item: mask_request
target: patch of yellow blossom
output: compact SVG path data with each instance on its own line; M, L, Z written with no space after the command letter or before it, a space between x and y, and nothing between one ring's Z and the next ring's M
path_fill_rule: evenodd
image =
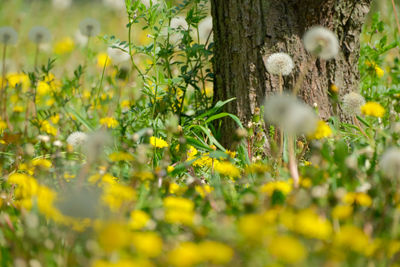
M160 255L162 251L163 243L161 237L155 232L135 232L132 236L132 242L135 248L139 255L142 255L148 257L156 257Z
M103 202L108 205L111 211L118 211L124 205L126 205L132 203L135 199L136 201L136 191L131 187L116 183L114 184L105 185L104 190L102 197Z
M195 191L203 198L209 195L214 189L214 188L207 184L203 185L196 185L195 187Z
M23 92L27 92L29 90L30 84L30 80L28 75L23 73L9 73L6 78L10 87L12 88L16 88L18 86L16 85L21 85L22 90Z
M279 261L288 264L299 264L304 261L307 255L307 251L303 244L297 239L293 237L285 235L282 235L273 237L270 241L267 249L268 253Z
M99 68L103 68L109 66L111 63L111 59L108 55L107 53L99 53L97 56L97 65Z
M102 186L111 185L117 183L118 178L113 176L108 173L103 174L105 175L99 174L98 173L93 175L88 178L88 182L92 184L98 184L101 188Z
M332 135L332 131L330 127L327 123L322 120L319 120L315 132L308 137L311 139L321 139L329 137Z
M142 258L136 258L134 259L119 259L116 261L99 260L95 260L92 264L91 267L154 267L154 266L149 260Z
M0 130L1 134L6 128L7 130L7 123L1 119L0 120Z
M96 226L97 237L99 245L103 248L103 250L107 252L111 252L119 250L129 245L131 241L130 234L128 227L124 224L120 222L116 221L110 221L112 222L100 223Z
M74 49L75 45L73 40L69 37L64 37L64 38L55 43L54 47L53 49L55 53L60 55L65 54L70 52Z
M332 217L339 220L343 220L348 218L352 215L353 211L353 207L349 205L338 205L334 207L332 211Z
M178 195L178 196L183 194L187 191L188 187L186 185L180 186L179 184L175 183L171 183L169 186L169 190L168 190L170 194L173 194Z
M368 207L372 205L372 199L368 194L360 192L348 192L343 198L343 202L347 204L359 204L357 205Z
M278 191L285 195L287 195L291 192L293 187L291 182L289 181L273 181L265 184L261 187L261 192L265 193L269 196L272 196L274 192L274 191Z
M40 123L40 130L45 132L46 133L51 135L56 136L58 131L57 128L56 128L50 124L50 122L46 120L45 120L41 122Z
M52 167L52 165L51 161L44 158L37 158L32 160L32 164L34 167L38 167L42 169L46 170Z
M246 166L245 171L248 174L252 174L263 175L267 172L270 171L270 167L267 165L260 162L255 162L257 163L251 163L251 164Z
M381 118L383 117L385 113L385 109L379 103L375 102L368 102L362 106L361 109L362 114L376 117Z
M295 226L295 231L309 238L324 240L328 240L331 236L332 232L332 226L328 219L323 218L317 214L311 209L305 209L296 214L294 226Z
M352 251L364 254L370 243L369 237L360 229L355 226L351 225L345 225L340 228L340 231L336 233L333 240L333 244L338 247L340 247L344 249L348 249Z
M169 223L176 224L192 225L194 221L194 215L195 217L194 208L194 203L190 200L185 198L169 196L164 199L163 201L165 212L165 221Z
M218 162L220 161L215 161L214 164L214 168L219 174L232 178L239 178L240 176L240 170L235 165L228 161Z
M109 155L109 159L114 162L123 161L131 161L135 158L132 155L126 152L118 151L120 152L114 152Z
M168 255L168 261L172 266L181 267L191 266L196 265L202 263L207 263L215 265L223 265L228 264L231 260L234 253L232 249L228 246L224 244L214 241L205 240L197 244L192 242L184 242L180 243L177 247L170 251Z
M158 148L163 148L168 147L168 143L164 140L162 138L158 138L158 137L153 136L151 137L150 138L150 143L153 147Z
M129 225L131 229L136 230L140 230L144 228L148 224L150 220L150 216L145 212L140 210L135 210L130 213Z
M107 127L108 128L116 128L118 125L118 121L112 117L105 117L100 119L100 124Z

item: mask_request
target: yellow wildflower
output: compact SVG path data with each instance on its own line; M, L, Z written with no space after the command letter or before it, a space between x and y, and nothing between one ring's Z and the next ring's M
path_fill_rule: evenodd
M214 188L206 184L201 186L197 185L195 187L195 191L203 198L211 193L214 189Z
M226 245L215 241L206 240L198 244L199 250L199 252L203 261L206 261L216 265L224 265L230 262L233 256L233 249Z
M114 162L123 161L131 161L135 158L132 155L126 152L119 151L121 152L114 152L109 155L109 159Z
M150 137L150 144L154 147L159 148L163 148L168 147L168 143L164 140L162 138L158 138L154 136Z
M165 217L165 221L171 223L175 223L187 225L192 225L194 220L194 204L191 200L179 197L168 196L164 199Z
M375 102L368 102L362 106L361 109L362 114L376 117L381 118L385 114L385 110L379 103Z
M99 226L97 230L97 234L99 243L102 248L107 252L116 251L128 245L130 240L130 237L128 229L125 225L119 222L109 222Z
M307 252L305 248L302 243L293 237L287 236L277 236L272 238L269 245L267 249L269 253L280 261L289 264L298 264L302 262L306 258Z
M65 54L70 52L74 49L74 45L75 45L73 40L69 37L65 37L56 43L54 47L54 52L57 54Z
M33 160L32 161L32 165L36 167L38 167L44 169L48 169L52 167L52 165L51 161L43 158L38 158Z
M182 186L181 186L176 183L171 183L169 186L169 193L172 194L181 195L187 191L188 187L186 185Z
M108 53L99 53L97 57L97 65L99 68L103 68L109 66L111 63L111 58L106 54Z
M375 66L374 68L376 73L379 78L382 78L383 77L385 72L384 71L383 69L376 65Z
M202 258L198 250L198 246L194 243L190 242L182 242L168 254L168 261L172 266L181 267L187 267L192 266L198 264L202 261Z
M318 239L324 240L328 240L332 233L332 227L329 221L321 217L312 210L310 209L300 211L296 216L295 221L295 231L308 237Z
M353 251L360 253L364 253L369 244L369 239L367 235L360 229L354 226L350 225L346 225L342 227L341 227L340 231L335 235L334 240L334 244L337 246L352 250Z
M275 192L273 191L279 191L283 194L285 195L289 194L292 190L292 184L288 181L272 181L274 182L269 182L265 184L261 187L261 192L263 192L270 196Z
M349 205L337 205L337 206L333 208L332 213L332 217L339 220L343 220L351 216L351 215L353 211L353 207Z
M116 184L110 184L105 187L103 196L102 197L103 202L107 204L112 211L116 211L120 209L124 204L129 203L135 200L136 198L136 193L134 189L128 186L127 186L120 184L114 183Z
M100 119L100 124L107 127L108 128L116 128L118 125L118 121L115 119L111 117L105 117Z
M370 196L365 193L359 192L349 192L344 196L343 201L347 204L357 204L363 206L368 207L372 205L372 200Z
M37 89L36 91L38 96L41 96L49 94L49 93L51 90L51 89L48 83L47 83L43 81L39 81L37 85Z
M132 239L135 248L140 255L143 255L149 257L157 257L162 252L162 248L163 244L162 240L158 234L154 232L137 232L133 234Z
M135 210L130 213L130 217L129 224L131 228L135 230L139 230L143 228L147 225L150 220L150 218L148 214L143 211L139 210Z
M325 122L321 120L317 122L319 123L318 124L317 127L314 133L309 136L310 139L322 139L328 137L332 135L332 131L329 125Z
M215 170L222 175L227 176L231 178L239 178L240 176L240 171L236 166L231 163L227 161L221 162L215 161L214 166Z

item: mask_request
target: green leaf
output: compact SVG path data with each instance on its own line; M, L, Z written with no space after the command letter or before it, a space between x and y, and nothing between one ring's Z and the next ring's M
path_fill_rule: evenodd
M87 120L83 118L80 114L73 109L68 107L64 108L69 112L74 115L79 122L85 126L91 131L94 131L95 127L91 125L91 123Z

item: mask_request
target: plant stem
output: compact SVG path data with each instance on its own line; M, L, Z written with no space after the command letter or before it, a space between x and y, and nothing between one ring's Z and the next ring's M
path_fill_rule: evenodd
M399 19L398 17L396 8L394 0L391 1L392 3L394 13L397 26L399 34L400 34L400 24Z
M1 96L0 94L1 101L0 108L2 108L4 104L5 106L4 99L4 92L5 88L4 88L6 72L5 66L6 50L7 46L5 43L3 47L2 62L2 73L1 88ZM5 117L3 116L2 116L3 118Z
M290 173L294 182L294 186L296 189L299 185L299 176L297 164L297 161L295 153L294 144L294 140L293 135L289 134L288 139L289 160L289 167Z

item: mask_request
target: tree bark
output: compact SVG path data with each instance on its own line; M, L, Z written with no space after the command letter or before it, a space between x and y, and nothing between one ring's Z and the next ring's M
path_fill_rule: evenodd
M358 91L359 83L358 61L360 48L360 34L372 0L211 0L214 38L214 59L213 64L215 76L214 85L215 90L214 101L225 100L236 96L236 100L226 105L225 111L236 114L245 124L250 121L257 107L261 106L266 95L278 90L278 77L268 74L265 68L263 58L277 52L285 52L292 56L296 66L291 75L284 78L284 90L292 90L295 83L299 76L300 70L308 62L308 71L299 91L299 96L309 104L317 104L321 118L325 119L333 115L334 109L329 96L329 89L331 85L336 85L340 90L340 97L351 91ZM310 55L306 52L302 43L302 36L309 28L316 25L321 25L330 29L338 35L341 51L335 59L327 61L318 59L312 60ZM233 120L226 118L222 122L222 143L229 147L232 141L233 133L237 126ZM337 112L341 119L346 119L338 108Z

